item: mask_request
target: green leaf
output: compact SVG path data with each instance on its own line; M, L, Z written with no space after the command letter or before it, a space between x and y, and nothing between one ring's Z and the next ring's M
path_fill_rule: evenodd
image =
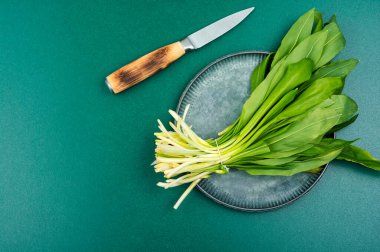
M334 14L335 15L331 16L330 21L329 19L328 23L332 23L335 22L336 24L336 15Z
M288 66L283 77L279 83L275 87L268 97L267 97L262 105L258 111L254 114L252 116L249 121L240 132L238 138L239 140L244 138L248 134L251 132L251 131L269 110L288 92L310 78L312 70L313 64L309 59L304 59L296 63L292 64ZM258 90L261 86L259 84Z
M236 155L235 155L225 162L226 166L228 164L234 163L239 161L244 160L248 158L249 160L256 159L256 157L260 157L260 155L271 152L270 151L270 149L268 145L262 142L256 147L252 146L246 149L240 153Z
M286 119L282 118L279 116L274 119L280 121L278 122L277 122L268 130L265 132L268 133L273 131L277 131L278 133L278 130L300 120L304 118L307 113L299 113L301 114L296 113ZM335 103L334 102L334 101L330 99L326 99L326 100L316 106L315 105L315 109L317 107L325 108ZM312 111L313 108L308 111L308 112Z
M336 158L341 152L342 151L341 149L337 149L337 150L330 151L312 158L306 160L300 161L295 161L291 163L287 164L287 168L291 169L293 171L292 175L293 174L317 168L326 164L330 162Z
M261 121L259 125L257 126L259 127L267 122L271 120L275 117L280 113L282 112L284 108L292 102L297 94L298 90L296 89L289 91L288 93L281 98L281 100L276 103L272 108L265 116Z
M283 165L287 163L291 162L297 159L297 157L295 156L292 156L283 158L263 159L259 160L254 160L250 163L254 164L263 165L274 166L279 165Z
M290 150L282 151L273 151L259 155L256 157L271 158L283 158L293 156L302 152L314 146L312 145L314 144L305 144L307 145L300 146L296 148Z
M257 159L257 160L253 158L249 159L240 160L237 162L235 162L229 166L231 167L235 167L239 166L240 168L247 167L245 168L250 168L253 166L258 166L256 165L265 166L274 166L283 165L291 162L297 159L297 157L293 156L291 157L282 158L266 159Z
M260 135L269 127L275 122L271 121L270 120L274 118L279 113L290 103L292 102L297 93L297 89L293 89L295 90L292 90L286 94L272 107L268 113L266 113L265 117L260 120L260 123L256 126L256 130L252 130L245 138L245 140L249 140L247 144L246 141L241 143L245 143L245 145L249 145L251 143L255 142ZM243 134L240 134L238 139L242 140L241 139L241 135Z
M347 141L339 139L327 138L323 138L320 142L316 144L312 147L303 152L298 154L299 156L306 157L312 157L324 154L325 153L330 152L336 150L341 150L347 146L348 146L354 142L355 141Z
M282 78L274 88L272 92L267 99L273 103L273 99L278 100L281 96L285 94L291 90L297 87L304 82L310 79L312 73L313 67L313 63L309 58L304 58L299 61L292 63L288 65L284 74Z
M334 62L331 63L320 68L316 71L313 74L310 80L311 81L313 81L320 78L329 77L339 77L343 78L345 77L355 68L359 61L356 59L350 59L346 60L341 60Z
M318 107L308 112L304 118L291 124L289 128L283 133L274 137L265 140L264 142L268 144L269 148L273 151L277 151L290 150L310 143L314 143L318 139L334 126L335 126L341 117L340 113L330 107L324 108Z
M319 168L315 168L307 171L307 172L314 173L318 173L322 171L323 169L323 167L317 167Z
M265 78L270 68L270 64L273 58L273 53L271 53L255 68L251 76L251 92L253 92L256 88Z
M304 90L310 86L311 82L312 82L320 78L329 77L340 77L343 79L354 69L358 62L358 60L354 59L351 59L347 60L342 60L331 63L324 66L315 71L309 81L301 85L299 89L299 93L303 92ZM341 91L338 93L341 93L342 89Z
M309 109L314 107L322 102L334 94L338 90L342 88L344 84L341 78L331 77L324 78L318 79L311 83L311 84L304 92L300 94L298 98L292 103L281 113L276 117L277 121L283 120L295 116L305 113Z
M324 45L322 55L315 67L318 68L324 65L333 59L345 46L345 39L336 22L332 22L327 25L323 28L323 30L328 31L327 38Z
M272 62L271 67L272 68L285 56L291 52L298 44L311 34L314 18L315 9L311 9L299 18L292 26L284 37L282 41L280 46L277 51Z
M328 35L328 31L327 30L324 30L317 32L309 36L296 46L296 48L287 56L285 61L289 64L297 62L303 59L308 58L312 60L314 64L314 69L316 69L316 65L320 59L321 58L325 43Z
M251 94L249 98L245 102L243 106L242 111L239 117L235 127L233 127L233 135L237 134L249 121L253 115L264 101L268 94L270 93L271 87L275 85L270 83L277 83L282 75L284 74L286 68L282 62L275 66L275 67L266 77L256 88Z
M349 97L345 95L332 95L330 99L334 101L334 104L328 107L335 109L337 113L340 113L341 115L337 123L337 124L341 124L349 120L357 113L358 109L358 107L355 101Z
M261 175L284 176L291 176L300 172L304 172L318 168L328 163L337 157L341 152L341 150L335 150L320 156L314 157L310 159L302 161L296 161L288 163L282 166L253 166L249 168L239 168L251 175ZM235 167L238 168L240 167Z
M344 128L356 121L356 120L358 116L358 114L355 115L345 122L344 122L340 124L338 124L332 128L328 133L327 131L327 134L336 132L343 128Z
M312 32L313 33L317 32L321 30L322 30L323 26L323 20L322 15L319 11L315 11L314 20L314 28Z
M337 159L344 160L356 163L375 170L380 170L380 161L375 158L367 151L355 146L351 145L345 147L338 157L337 158Z

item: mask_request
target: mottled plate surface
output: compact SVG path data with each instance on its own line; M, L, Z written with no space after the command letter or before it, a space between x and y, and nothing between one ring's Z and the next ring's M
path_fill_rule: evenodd
M181 116L187 104L191 105L186 120L193 128L195 132L204 138L216 137L218 132L222 130L235 121L239 115L243 105L250 93L250 76L253 70L265 57L269 53L265 52L250 51L228 55L210 64L194 77L183 93L176 110ZM306 193L321 177L325 169L318 173L300 173L289 177L281 176L252 176L242 171L231 169L228 175L213 175L208 179L202 180L198 185L198 189L216 202L235 209L245 211L262 211L274 209L290 203Z

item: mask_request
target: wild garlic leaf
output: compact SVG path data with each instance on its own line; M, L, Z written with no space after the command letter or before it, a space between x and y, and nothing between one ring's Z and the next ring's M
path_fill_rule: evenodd
M313 81L320 78L329 77L339 77L343 78L345 77L355 68L359 61L356 59L350 59L346 60L341 60L334 62L331 63L320 68L316 71L313 74L310 80L311 81Z
M266 113L265 117L261 119L259 124L255 127L255 129L250 132L245 137L246 141L243 142L246 142L244 143L249 145L257 141L263 134L263 133L275 123L275 120L270 120L272 119L279 113L290 103L292 102L297 93L297 89L294 89L285 95L272 107L268 113Z
M250 79L251 81L251 92L253 92L256 88L265 78L270 68L270 64L273 58L273 53L271 53L255 68L252 74Z
M302 172L317 168L321 166L325 165L330 162L334 159L340 154L342 150L340 149L336 149L338 150L333 150L314 157L304 160L300 161L296 161L289 163L286 165L285 169L287 168L291 170L292 171L291 175L295 174L296 173Z
M339 139L329 138L323 138L320 142L316 144L312 147L298 154L298 156L305 157L312 157L326 153L335 150L340 150L349 145L353 143L355 141L348 141Z
M328 77L324 78L318 79L311 83L309 87L297 97L295 101L290 104L283 112L278 115L277 121L283 120L303 113L319 104L334 94L338 90L340 90L343 86L343 82L341 78L333 77Z
M317 167L319 168L315 168L307 171L307 172L312 173L318 173L322 171L323 169L323 167Z
M237 155L233 157L230 157L232 158L224 163L228 164L235 163L235 162L243 160L261 159L259 156L270 152L270 149L268 145L263 142L261 142L256 144L256 147L251 146L246 149Z
M293 156L291 157L280 158L268 159L253 159L255 158L244 160L239 160L238 162L234 162L232 166L229 167L233 168L231 167L235 168L239 167L240 169L245 168L250 169L248 168L252 168L252 166L278 166L286 164L291 162L297 159L297 157Z
M263 117L286 93L295 88L302 83L310 78L312 72L312 68L313 64L309 59L304 59L296 63L292 64L288 66L283 77L270 94L261 106L244 127L239 134L239 138L245 137L257 124ZM261 86L259 84L258 90Z
M336 22L336 16L334 13L334 16L333 14L328 22L329 23L330 23Z
M320 59L324 48L325 43L327 38L328 32L327 30L324 30L317 32L309 36L296 46L294 50L287 56L285 61L289 64L297 62L305 58L308 58L312 60L314 64L314 69L316 69L316 65Z
M358 109L358 107L355 101L349 97L345 95L332 95L330 99L334 101L334 105L329 106L329 108L333 108L335 111L341 115L337 123L337 124L341 124L349 120L357 113Z
M279 158L267 159L255 160L251 161L251 164L266 165L270 166L283 165L293 161L297 159L297 157L295 156L291 156L289 157Z
M292 26L284 37L282 41L280 46L277 51L272 62L271 67L272 68L285 56L291 52L295 47L297 45L307 37L311 34L313 23L314 21L315 9L311 9L306 13L299 18Z
M314 146L314 145L310 143L293 149L280 151L273 151L259 155L256 157L271 158L283 158L293 156L306 150Z
M315 11L314 16L314 28L312 32L313 33L317 32L323 29L323 20L321 12L317 11Z
M297 173L304 172L317 168L328 163L334 159L340 154L341 150L335 150L323 155L311 158L307 160L301 161L296 161L288 163L284 165L274 166L252 166L252 168L238 168L252 175L261 175L284 176L291 176Z
M293 63L289 63L285 72L282 78L274 88L271 94L269 95L267 100L271 100L276 97L281 96L293 89L297 87L304 82L310 79L313 69L313 63L309 58L305 58Z
M321 57L316 65L316 69L324 65L333 59L345 46L345 39L336 22L332 22L327 25L322 29L329 32L328 33L326 41L324 45L323 52Z
M262 120L261 119L260 125L262 125L273 119L280 113L282 112L284 108L292 102L296 96L298 91L299 90L295 89L290 91L281 98L281 100L276 103L272 108L265 116Z
M253 143L255 141L270 127L278 121L268 122L282 111L287 105L293 101L295 96L297 93L297 89L289 90L302 83L310 77L313 65L310 59L304 59L299 62L289 65L285 72L284 76L271 93L266 99L266 100L252 118L241 131L238 139L245 137L250 138L249 143ZM256 131L251 129L256 128Z
M327 131L327 134L336 132L343 128L344 128L356 121L356 120L358 116L358 114L355 115L348 120L342 123L338 124L332 128L328 133Z
M232 135L238 134L243 127L247 124L253 115L262 104L267 96L270 92L272 86L276 85L272 83L275 83L279 81L284 73L286 68L283 61L275 66L275 71L272 70L260 84L256 88L251 94L249 98L245 102L243 106L242 111L239 117L235 127Z
M309 143L313 143L318 140L320 136L326 134L327 131L337 124L341 115L335 109L329 108L318 108L312 110L307 113L305 117L300 120L293 123L289 127L285 132L269 139L265 140L271 150L274 151L290 150Z
M350 145L346 147L345 147L338 157L337 158L337 159L344 160L360 164L369 168L376 170L380 170L380 161L373 157L369 152L358 147L356 146Z

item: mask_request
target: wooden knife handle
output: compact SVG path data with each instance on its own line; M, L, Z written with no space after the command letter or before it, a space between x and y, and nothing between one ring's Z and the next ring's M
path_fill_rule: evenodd
M123 67L107 76L105 81L109 88L115 93L119 93L126 89L130 88L138 83L151 76L158 71L165 68L170 64L185 54L185 50L179 41L175 43L162 47L124 66Z

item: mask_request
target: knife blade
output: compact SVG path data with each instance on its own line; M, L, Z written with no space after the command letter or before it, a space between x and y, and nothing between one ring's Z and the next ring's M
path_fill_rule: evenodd
M193 33L184 39L163 47L151 52L128 64L119 69L107 76L105 81L110 91L116 94L121 92L137 84L161 70L165 68L170 64L181 57L188 51L194 50L200 48L224 34L233 28L245 19L254 9L253 7L235 13L225 17Z

